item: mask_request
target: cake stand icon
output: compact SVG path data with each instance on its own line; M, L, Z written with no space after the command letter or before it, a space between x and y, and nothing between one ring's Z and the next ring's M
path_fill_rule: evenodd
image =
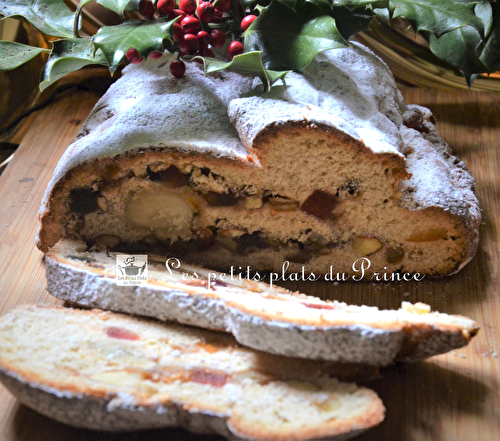
M141 268L141 266L136 266L135 263L136 259L135 256L129 256L123 261L124 265L125 266L118 265L118 267L122 275L133 276L141 275L143 274L145 269L146 269L147 263L144 263Z

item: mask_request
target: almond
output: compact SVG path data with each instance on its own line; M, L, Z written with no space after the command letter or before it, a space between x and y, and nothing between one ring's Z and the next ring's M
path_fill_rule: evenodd
M353 247L357 254L364 257L375 253L382 248L382 243L377 239L372 237L368 237L356 236L353 242Z

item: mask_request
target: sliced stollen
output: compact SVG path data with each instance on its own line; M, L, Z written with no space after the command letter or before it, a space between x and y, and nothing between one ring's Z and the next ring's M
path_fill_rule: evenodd
M374 307L348 305L344 303L326 301L262 283L239 278L180 263L177 259L170 259L167 270L166 259L150 256L148 284L143 286L118 286L116 282L116 256L108 251L88 250L84 243L68 239L60 241L47 253L45 260L48 288L49 292L58 298L84 306L147 316L232 333L238 342L245 346L271 353L296 357L385 366L397 361L416 361L466 345L479 329L477 323L466 317L431 312L429 305L404 303L400 310L380 310Z
M385 408L375 392L351 383L343 383L326 375L326 371L313 362L295 359L286 360L241 347L229 335L170 324L164 325L142 319L97 310L87 311L54 306L26 305L14 309L0 319L0 379L22 403L51 418L78 427L111 431L135 430L179 426L198 432L217 432L231 439L270 440L346 439L380 423L384 417Z
M464 163L452 155L449 146L437 135L429 109L405 104L386 65L368 50L354 42L351 47L326 51L318 55L302 73L287 74L286 85L277 85L261 96L249 77L226 71L205 77L198 63L188 63L185 78L173 78L168 70L169 56L125 68L125 73L96 105L77 138L63 156L48 187L40 211L39 248L45 252L63 237L78 237L90 243L111 245L114 250L142 251L161 254L173 252L190 263L226 271L230 265L250 266L255 270L279 270L284 260L290 261L293 272L305 264L311 272L326 273L332 264L337 271L352 274L352 263L362 256L369 256L372 271L446 275L460 270L476 252L481 214L473 190L474 182Z

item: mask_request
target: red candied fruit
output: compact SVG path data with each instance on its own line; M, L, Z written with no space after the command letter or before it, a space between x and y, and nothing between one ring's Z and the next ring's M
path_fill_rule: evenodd
M216 387L221 387L225 385L227 381L230 376L228 374L212 371L198 369L191 371L190 379L191 381L202 384L207 384Z
M118 327L109 327L105 329L105 331L108 336L109 337L118 339L129 340L134 341L139 339L141 337L135 333L131 331L124 328Z

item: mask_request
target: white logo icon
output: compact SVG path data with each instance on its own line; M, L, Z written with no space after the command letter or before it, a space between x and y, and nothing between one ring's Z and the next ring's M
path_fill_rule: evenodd
M148 257L147 255L130 255L118 254L116 257L116 275L117 285L122 286L131 286L146 285L148 280L148 269L147 265Z

